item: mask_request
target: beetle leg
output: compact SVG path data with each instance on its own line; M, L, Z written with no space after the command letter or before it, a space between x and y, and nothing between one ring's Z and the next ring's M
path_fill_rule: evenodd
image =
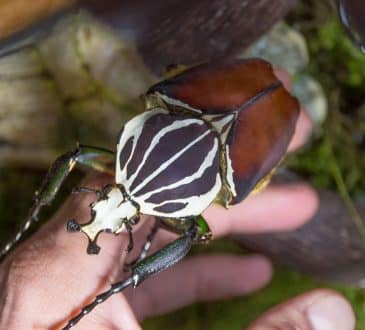
M147 254L150 249L152 245L152 243L156 235L159 228L160 228L160 224L157 218L151 230L146 239L146 241L143 246L141 250L140 255L134 260L124 265L124 271L129 271L135 265L139 262L146 258Z
M57 158L48 171L43 181L39 190L35 193L34 204L29 213L25 221L14 237L0 250L0 259L4 258L16 244L20 241L31 226L38 221L38 216L40 211L43 206L48 205L52 202L66 177L76 164L81 164L98 171L109 173L113 173L112 167L114 167L115 157L113 152L99 148L79 145L75 150L64 154Z
M146 239L146 241L142 248L141 252L138 258L134 263L135 264L136 264L146 258L147 254L150 249L152 245L152 243L157 233L160 226L158 221L157 219L154 225L151 230Z
M122 291L130 285L136 287L149 277L162 271L170 267L180 261L186 256L194 242L198 229L196 225L193 225L183 236L170 243L160 250L140 261L133 267L131 276L123 281L113 284L110 289L99 295L89 305L85 306L77 316L71 319L63 329L64 330L69 329L78 323L82 318L84 316L92 311L95 307L103 302L113 295Z
M129 237L129 243L127 249L127 253L130 253L132 250L134 246L134 241L132 232L133 228L134 225L138 224L139 220L140 222L140 218L141 217L137 216L130 219L125 222L125 227L128 233Z
M205 243L209 242L212 238L212 233L206 220L200 215L195 218L195 222L197 226L197 233L195 241L197 243Z
M100 192L99 190L87 187L76 187L74 188L73 188L71 192L72 194L85 193L93 193L97 195L99 197Z
M203 243L207 242L211 239L212 235L211 231L208 224L204 218L201 215L182 219L174 218L161 218L163 217L158 218L160 222L161 227L166 230L167 230L176 234L182 234L188 230L192 225L196 226L197 230L196 236L194 239L194 243Z
M132 227L130 223L126 222L125 225L125 227L128 233L129 241L127 248L127 253L130 253L133 249L134 245L134 241L132 231Z

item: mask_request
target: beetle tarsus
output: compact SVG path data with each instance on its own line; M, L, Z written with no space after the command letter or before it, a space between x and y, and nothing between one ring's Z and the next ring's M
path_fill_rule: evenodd
M100 247L93 241L89 241L89 243L87 249L87 253L90 254L97 255L100 251Z
M67 222L67 231L70 232L79 232L81 230L81 226L77 223L75 219L72 219Z

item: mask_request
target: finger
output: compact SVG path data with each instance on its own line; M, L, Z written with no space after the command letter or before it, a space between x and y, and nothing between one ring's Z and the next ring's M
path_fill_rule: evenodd
M257 233L261 232L287 230L294 229L302 225L312 217L316 211L318 206L318 198L316 192L309 185L302 183L282 185L274 185L267 188L259 194L250 196L242 202L227 209L217 205L212 205L202 214L208 221L214 237L222 236L234 233Z
M299 116L296 125L295 133L288 148L289 151L293 151L305 144L309 137L312 131L313 125L312 121L309 115L305 109L301 108ZM289 91L292 89L292 84L290 75L286 71L280 70L275 70L275 73L279 80L281 80L285 88Z
M237 296L249 293L258 289L267 284L270 279L272 274L272 270L270 262L266 258L259 256L247 256L243 257L223 254L222 255L206 256L198 256L192 257L178 264L154 278L149 279L137 290L128 292L127 296L139 319L168 312L193 303L198 301L213 300Z
M115 282L115 277L118 273L121 263L121 255L125 253L128 240L112 235L101 235L100 240L101 250L99 256L91 256L86 254L87 240L85 236L78 233L71 234L66 231L66 222L72 217L83 223L89 220L91 215L89 205L96 198L91 194L78 194L71 197L51 221L44 226L28 240L23 242L3 264L3 269L9 268L12 275L12 280L17 281L17 285L12 291L13 299L21 298L16 309L24 308L24 314L33 321L39 321L46 325L53 325L56 321L63 325L66 320L71 317L71 313L79 311L80 306L90 302L90 298L110 287L110 283ZM110 177L95 174L82 183L90 187L98 188L111 181ZM96 309L92 317L99 318L100 323L104 320L106 324L111 317L104 319L102 313L113 308L105 310L103 305ZM25 314L32 309L39 312L33 315ZM133 314L126 312L125 317L133 320ZM89 318L85 318L86 324Z
M327 329L336 330L352 330L355 326L355 319L354 314L350 305L341 295L334 291L325 289L320 289L299 296L273 308L264 314L257 320L249 326L248 330L271 330L280 329L284 330L288 329L321 330Z
M274 72L277 78L281 81L285 88L286 89L289 91L291 91L292 87L292 80L288 72L284 70L279 69L275 69Z
M296 125L295 133L294 134L292 139L288 147L288 151L290 152L294 151L305 144L310 136L312 131L313 125L312 121L308 113L302 108L299 115Z

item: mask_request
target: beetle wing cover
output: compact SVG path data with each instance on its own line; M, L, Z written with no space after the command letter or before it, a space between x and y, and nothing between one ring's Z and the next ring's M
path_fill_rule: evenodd
M244 199L260 180L268 174L283 158L295 129L295 125L299 112L299 106L297 100L289 94L274 75L272 67L268 62L258 59L246 59L200 65L151 87L148 93L160 95L165 102L171 106L184 104L188 108L195 109L205 115L236 113L236 118L228 135L226 142L228 158L227 165L231 173L235 187L231 187L233 194L232 204L237 203Z
M232 201L234 203L240 202L256 185L260 180L270 173L271 170L280 162L287 150L289 143L294 132L299 109L296 99L290 96L284 88L280 87L272 93L267 95L257 102L240 113L233 127L227 140L228 152L231 160L235 185L237 194Z

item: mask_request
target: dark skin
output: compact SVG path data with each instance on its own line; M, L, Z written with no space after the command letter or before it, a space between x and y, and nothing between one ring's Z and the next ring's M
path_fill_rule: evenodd
M89 204L96 198L92 193L72 195L53 218L34 235L16 248L3 262L0 269L0 329L59 329L97 294L107 289L122 277L129 235L122 234L118 236L101 234L99 243L102 248L98 256L88 256L85 251L87 242L82 235L66 233L66 220L75 218L83 222L90 218ZM272 274L272 266L266 258L258 255L246 256L221 254L189 257L180 263L145 282L135 290L129 289L112 297L79 322L75 329L140 329L140 321L148 317L165 313L197 301L213 300L242 295L255 291L268 283ZM208 208L204 213L215 238L232 234L293 229L303 224L315 213L318 201L314 190L305 183L268 187L262 192L227 210L215 205ZM264 329L331 329L317 326L332 324L334 329L354 329L354 317L350 305L338 293L325 289L320 289L302 295L274 308L266 313L250 326L251 330ZM297 125L297 130L290 147L292 151L303 144L311 129L311 123L303 111ZM134 231L136 245L127 260L134 259L152 224L152 217L143 217ZM81 185L98 189L113 179L107 175L92 174ZM175 237L162 229L157 235L151 251L156 251Z

